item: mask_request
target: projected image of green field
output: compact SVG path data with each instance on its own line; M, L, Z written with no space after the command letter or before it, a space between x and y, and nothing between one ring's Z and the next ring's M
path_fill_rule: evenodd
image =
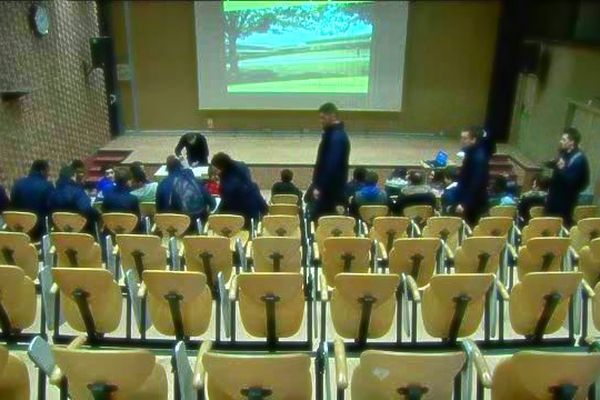
M227 60L227 89L229 93L367 93L369 88L370 53L372 29L370 2L344 1L339 2L299 1L225 1L225 44Z

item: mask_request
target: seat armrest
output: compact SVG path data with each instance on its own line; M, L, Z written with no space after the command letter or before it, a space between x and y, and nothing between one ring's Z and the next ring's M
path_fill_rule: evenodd
M466 235L467 236L472 236L473 232L470 226L463 220L462 225L463 223L463 228Z
M343 340L337 337L334 342L335 365L336 375L336 384L338 390L345 390L348 386L348 380L347 363L345 349Z
M311 221L309 227L310 228L309 232L312 237L314 235L316 230L314 221Z
M76 350L80 348L81 346L85 344L88 338L84 335L79 335L81 336L78 336L69 343L67 347L68 350Z
M510 297L508 291L502 282L496 277L494 281L496 286L498 290L498 292L501 297L503 301L509 301Z
M61 386L62 382L64 378L64 374L58 366L55 366L51 374L48 378L49 379L49 383L53 385L58 387Z
M49 253L53 255L56 254L56 247L53 245L52 245L49 250Z
M522 236L522 232L521 231L516 224L513 223L513 228L517 236L521 237Z
M137 295L139 299L144 299L146 295L147 291L147 289L145 283L142 282L139 287Z
M321 272L319 276L320 281L320 285L321 301L327 302L329 299L328 286L325 275Z
M313 242L313 259L316 261L320 261L320 257L317 241Z
M446 257L449 259L453 260L454 258L454 253L447 244L446 241L442 240L441 241L443 246L446 253Z
M417 285L415 280L414 279L411 275L406 274L405 277L406 281L408 285L408 289L410 290L412 298L416 303L420 303L421 301L421 296Z
M234 275L231 280L230 284L229 293L228 298L229 296L229 301L234 302L237 300L238 285L237 280L237 275Z
M245 256L247 260L251 260L252 258L252 242L253 241L249 240L246 245L246 249L245 254L246 252Z
M411 219L411 225L412 229L414 232L414 237L420 237L422 233L421 234L421 230L418 225L415 221Z
M564 226L561 226L560 233L563 237L569 237L570 234L568 229Z
M579 255L577 251L571 246L570 245L568 250L570 254L574 261L578 261L579 259Z
M582 279L582 285L583 289L588 297L589 298L594 298L595 296L595 292L593 288L589 285L585 279Z
M464 350L467 354L469 359L473 360L476 370L478 378L482 385L486 388L491 388L492 384L492 375L490 371L489 367L485 359L477 345L471 339L466 339L460 342Z
M151 226L150 231L150 233L154 233L157 232L157 226L155 223Z
M197 355L193 378L193 382L192 384L194 389L199 390L203 389L204 383L204 378L205 374L204 367L202 361L204 354L211 350L212 345L212 341L206 340L201 345Z
M362 233L363 238L364 237L368 237L369 229L367 223L364 221L360 221Z
M388 255L385 246L386 245L381 242L378 242L378 246L379 254L381 258L383 261L387 261L388 259Z
M513 258L514 259L516 260L518 258L518 254L514 246L508 243L507 242L507 246L508 250Z
M59 288L57 284L58 283L53 282L50 289L50 294L57 294L59 292Z

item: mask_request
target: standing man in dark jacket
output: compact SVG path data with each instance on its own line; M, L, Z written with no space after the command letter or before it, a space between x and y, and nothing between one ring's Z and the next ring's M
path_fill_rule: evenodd
M319 109L321 124L324 130L318 152L313 174L312 190L315 203L313 219L317 219L321 216L335 213L336 205L346 204L345 188L348 177L348 169L350 150L350 143L343 124L338 117L338 108L332 103L325 103Z
M471 225L475 225L478 221L480 217L488 209L488 196L487 187L489 179L489 156L487 151L481 144L482 129L478 128L469 128L461 133L461 143L465 155L458 179L458 191L457 195L458 205L456 209L458 214L462 214L465 221Z
M36 226L31 232L31 237L37 240L43 233L43 229L45 217L49 215L48 199L54 188L53 184L48 181L50 167L47 160L37 160L32 163L29 175L16 181L12 189L10 208L16 211L25 211L35 213L38 218Z
M139 218L140 214L139 199L131 193L131 174L129 170L121 168L116 170L115 177L115 182L116 184L113 190L105 195L102 205L102 210L107 213L112 212L129 213L137 215Z
M185 147L187 155L187 158L190 168L199 165L207 165L209 153L207 142L205 137L199 133L190 132L183 135L180 139L175 149L175 154L177 157L181 157L182 151Z
M579 194L589 185L589 166L587 158L583 152L579 149L579 144L581 140L581 134L574 128L566 128L563 133L560 140L560 148L558 157L547 164L553 171L546 203L546 214L550 216L561 216L566 227L570 227L573 223L572 218L572 214L578 200Z

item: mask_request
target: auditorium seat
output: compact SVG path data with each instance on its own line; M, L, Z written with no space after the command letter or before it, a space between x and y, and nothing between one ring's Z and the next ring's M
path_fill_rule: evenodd
M433 207L426 205L415 205L404 208L403 212L403 216L407 217L414 221L419 227L423 227L427 222L429 218L435 215Z
M509 311L511 327L517 334L525 336L529 340L537 342L542 341L544 335L554 333L560 329L566 321L571 297L576 294L583 276L580 272L532 272L522 277L521 281L514 286L510 294Z
M226 214L213 214L208 217L208 221L205 228L205 233L209 236L221 236L229 239L230 243L230 249L232 252L236 251L236 241L239 239L244 247L250 238L250 233L248 230L244 229L245 223L244 217L240 215Z
M426 224L422 230L421 236L427 238L439 238L442 242L443 253L440 258L440 261L444 264L446 258L452 259L454 257L454 253L459 245L462 234L464 223L461 218L444 216L445 217L432 217L428 219Z
M76 331L86 333L88 340L92 343L101 339L106 334L116 331L120 324L122 313L122 297L120 289L112 274L105 269L93 268L54 268L52 272L56 285L60 291L62 307L66 320L70 327Z
M181 238L189 228L191 221L189 216L183 214L167 213L157 213L154 217L154 229L151 230L163 237L163 241L166 241L172 237Z
M349 369L343 342L337 339L334 343L335 363L335 377L337 393L337 399L350 398L354 400L385 399L401 398L406 399L453 399L454 382L456 378L466 366L467 358L464 352L457 351L439 352L405 352L373 350L366 350L361 353L358 363L353 369ZM466 398L466 396L459 397L457 392L454 398ZM460 388L465 391L470 388Z
M66 212L54 212L51 217L55 230L59 232L73 232L77 233L82 231L86 225L87 221L85 217L81 215L76 213Z
M570 230L569 236L571 240L571 246L577 254L584 246L589 245L590 241L600 237L600 218L586 218L584 219L580 219Z
M102 268L101 248L91 235L86 233L60 232L54 232L50 234L53 247L50 252L56 254L56 267L74 267L97 268Z
M335 276L340 273L365 273L373 269L373 263L374 259L371 254L372 240L367 238L345 237L334 237L325 239L323 243L322 263L322 267L321 271L325 278L328 286L333 286L335 282ZM327 287L321 287L321 290L326 290Z
M18 267L6 265L0 265L0 326L4 340L11 342L13 336L18 335L24 330L32 326L35 322L37 311L37 303L35 286L32 279L26 275L22 269ZM0 385L0 394L2 393L1 384ZM0 367L3 361L0 358Z
M121 269L126 276L130 270L135 271L138 281L141 281L144 270L164 270L168 268L167 261L167 250L162 246L160 237L153 235L121 234L117 234L116 239L120 261Z
M374 240L377 240L383 250L385 250L381 252L385 257L383 258L387 259L387 255L392 249L395 240L401 238L406 238L408 235L408 231L410 224L410 219L404 217L384 216L374 217L372 226L369 232L369 237Z
M259 272L300 272L302 268L302 259L301 242L299 238L287 237L275 237L263 236L257 238L253 241L248 243L248 250L247 254L253 262L254 271Z
M185 271L169 271L147 270L142 273L144 283L138 295L142 297L145 293L147 297L152 324L162 334L169 336L174 336L177 340L202 335L208 330L212 315L213 299L204 273Z
M276 203L269 205L269 215L288 215L295 216L300 215L301 208L296 205L297 204Z
M0 232L0 264L16 266L22 269L29 278L34 281L37 279L39 269L38 252L34 244L32 244L28 235L22 232Z
M140 202L140 212L142 217L149 217L153 219L156 213L156 204L153 202Z
M205 275L210 286L215 294L217 288L217 284L218 274L222 272L225 283L229 282L233 273L234 266L232 253L230 249L230 238L219 236L185 236L183 239L183 256L185 260L186 271L199 272ZM245 259L245 254L239 251L238 258L240 261Z
M514 220L517 216L517 211L518 213L517 207L512 205L507 205L503 206L495 206L489 209L489 215L493 217L508 217Z
M545 207L543 206L533 206L535 207L531 207L529 211L529 218L531 219L536 218L540 218L545 216Z
M5 225L4 229L13 232L21 232L29 235L32 229L36 226L37 222L37 215L29 212L6 211L2 213L2 218Z
M102 221L104 225L113 235L120 234L129 234L133 232L136 228L138 224L138 218L136 215L127 213L102 213Z
M270 200L271 205L272 204L286 204L297 205L299 201L299 199L297 195L293 194L276 194L278 195L273 195Z
M599 207L595 205L579 205L581 206L576 206L573 212L573 219L574 223L578 223L580 220L588 218L595 218L600 217Z
M593 288L597 285L600 280L600 238L592 240L579 251L579 261L578 266L580 271L583 273L585 281Z
M28 371L25 362L16 355L11 353L4 345L0 345L0 398L7 400L30 400L30 380Z
M356 237L356 221L354 218L346 216L323 216L318 219L316 229L313 223L311 223L311 234L314 235L313 252L313 256L316 261L320 261L321 256L323 249L323 244L326 239L332 237Z
M502 253L506 245L506 240L500 237L488 236L481 236L479 237L470 237L465 239L455 253L454 262L454 269L456 273L491 273L497 275L499 271Z
M284 215L265 215L259 223L257 229L257 234L260 236L270 236L291 237L300 238L301 236L300 220L298 216Z
M394 241L393 248L389 255L388 266L390 273L399 275L406 274L416 281L417 285L421 288L427 285L437 269L437 255L441 242L435 238L402 238Z
M511 230L513 226L514 220L509 217L500 216L498 217L485 217L480 219L477 225L473 228L472 232L472 236L494 236L503 237L508 239Z
M362 221L366 223L368 227L372 227L374 218L379 217L386 217L389 213L389 208L384 205L364 205L359 208L359 215Z
M557 237L539 237L529 240L524 247L523 245L518 252L517 269L518 277L521 281L525 275L532 272L540 272L559 271L562 269L564 258L567 254L569 246L569 239Z
M522 230L521 243L526 244L530 239L542 237L556 237L560 236L562 228L562 218L556 217L541 217L530 219L528 224Z

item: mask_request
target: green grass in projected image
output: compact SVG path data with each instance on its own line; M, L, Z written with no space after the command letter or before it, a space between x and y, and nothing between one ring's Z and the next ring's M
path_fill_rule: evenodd
M225 42L227 65L227 88L229 93L367 93L369 86L369 74L372 27L372 2L356 1L337 2L305 1L225 1L224 5L225 17Z

